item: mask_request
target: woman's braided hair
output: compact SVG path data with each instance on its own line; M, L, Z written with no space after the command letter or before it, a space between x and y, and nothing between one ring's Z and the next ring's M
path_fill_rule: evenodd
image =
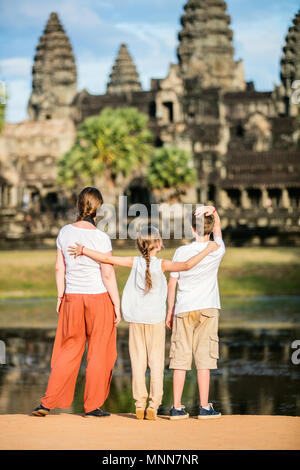
M137 239L137 246L142 255L146 262L146 267L145 278L146 282L145 289L145 293L148 293L152 287L152 282L150 268L150 254L152 250L158 246L158 241L162 239L157 228L153 226L149 225L147 226L143 226L141 229Z
M93 187L85 187L80 193L78 197L77 204L78 214L77 221L83 220L87 217L92 218L96 217L96 213L99 206L103 205L103 198L101 192L97 188Z

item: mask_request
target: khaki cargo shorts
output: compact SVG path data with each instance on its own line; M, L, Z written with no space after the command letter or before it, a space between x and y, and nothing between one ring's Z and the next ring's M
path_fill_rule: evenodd
M219 341L218 332L219 310L210 308L181 313L174 316L173 323L170 352L170 362L169 369L191 370L193 356L197 369L217 369L217 360L219 357Z

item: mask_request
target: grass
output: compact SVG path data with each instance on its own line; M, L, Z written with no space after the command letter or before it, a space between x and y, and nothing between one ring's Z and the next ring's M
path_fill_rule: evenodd
M295 295L300 294L299 280L300 276L300 248L264 248L256 247L242 248L228 248L222 262L219 273L219 280L221 296L250 296L273 295ZM54 275L55 255L55 250L19 251L2 251L0 257L1 261L0 280L0 299L40 297L56 297L55 274ZM130 269L117 267L116 272L120 293L122 293ZM116 249L113 254L126 256L136 254L136 250ZM167 249L162 252L161 256L171 260L175 249Z
M219 273L220 292L222 296L296 295L300 293L299 281L300 277L300 248L228 248L222 262ZM25 251L5 251L0 253L1 266L0 277L0 299L32 297L56 297L56 291L54 270L55 260L55 250L49 250ZM122 293L130 269L116 267L116 271L120 293ZM127 256L136 254L136 250L114 250L114 254ZM172 259L175 249L167 249L162 252L162 257Z
M262 320L275 323L280 326L288 321L292 324L298 323L300 308L299 304L300 254L300 248L228 248L222 261L219 273L219 280L222 303L222 324L231 326L236 325L240 326L261 324ZM56 328L57 316L55 312L56 295L55 274L54 268L55 262L55 250L38 250L36 251L9 251L0 253L0 328L15 327L27 327ZM129 273L129 269L116 267L116 271L120 294L122 292ZM113 254L126 256L137 254L134 250L116 249ZM162 252L162 257L171 259L174 253L173 249L167 249ZM288 295L297 297L283 297ZM122 326L127 326L123 321ZM273 296L267 298L263 296Z

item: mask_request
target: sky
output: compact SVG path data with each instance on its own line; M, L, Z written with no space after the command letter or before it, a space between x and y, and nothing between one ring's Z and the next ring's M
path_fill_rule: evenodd
M186 0L0 0L0 80L6 84L8 98L6 118L8 122L19 122L27 117L26 109L31 90L31 69L36 46L51 12L57 12L71 41L76 60L78 76L78 90L87 89L90 93L99 94L104 93L111 68L121 43L127 44L136 64L144 90L150 89L150 78L160 78L166 76L169 64L177 62L176 49L178 44L177 33L181 29L180 20ZM243 59L247 81L254 81L257 90L262 91L273 89L275 83L279 83L279 63L285 36L294 16L300 8L300 0L227 0L228 12L231 16L236 60Z

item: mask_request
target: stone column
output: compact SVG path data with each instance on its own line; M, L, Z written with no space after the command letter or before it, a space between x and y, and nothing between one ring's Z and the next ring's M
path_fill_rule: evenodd
M219 198L218 202L221 208L226 209L228 209L230 201L229 200L226 190L222 189L220 189L219 194Z
M197 201L199 204L203 204L205 205L207 201L207 184L203 182L201 182L198 187L198 194L200 199Z
M268 206L268 200L269 196L268 195L268 191L266 187L264 185L261 189L261 195L262 193L261 202L263 208L267 208Z
M11 189L11 206L15 208L16 207L18 206L18 188L16 186L12 186Z
M287 208L287 210L290 206L290 200L288 191L285 187L283 190L282 188L282 192L281 205L283 208Z
M241 205L242 209L247 209L251 208L251 202L248 196L248 193L246 189L244 188L242 188L241 191Z
M3 205L4 207L8 207L8 186L5 184L3 188Z

